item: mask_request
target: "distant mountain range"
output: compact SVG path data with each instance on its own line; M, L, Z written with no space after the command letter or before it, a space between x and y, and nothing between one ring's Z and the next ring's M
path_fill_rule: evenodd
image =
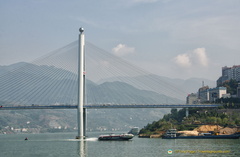
M214 81L202 78L192 78L184 80L185 79L174 79L162 76L151 74L147 75L144 75L133 78L139 82L144 83L145 87L148 87L158 93L169 96L177 98L181 100L185 101L186 95L192 93L196 93L200 87L204 84L204 85L208 85L210 87L216 87L216 81ZM99 81L98 84L100 84L104 82L113 82L117 80L121 80L121 81L138 88L141 89L141 88L138 83L137 85L131 78L123 77L114 77L105 79Z
M77 76L73 73L69 71L51 66L41 66L22 62L7 66L0 66L0 85L1 89L0 94L0 102L2 105L13 104L51 104L55 103L76 104L77 96ZM87 93L87 103L93 103L136 104L147 104L184 103L184 101L172 97L166 96L167 92L161 94L157 91L152 91L137 88L136 85L129 82L121 82L114 78L110 78L97 83L87 80ZM112 129L125 130L135 126L142 127L148 123L161 118L170 109L89 109L87 114L88 116L88 129L93 130ZM72 128L76 127L74 124L76 120L76 111L72 110L53 110L49 111L43 110L41 112L25 111L16 111L12 112L8 111L0 111L6 114L0 114L0 128L12 125L20 127L27 126L26 121L31 121L34 125L31 127L46 128L51 128L60 126L64 127L65 126ZM216 82L203 79L191 79L187 80L175 79L171 79L155 75L150 77L160 82L164 79L164 83L178 86L190 92L194 92L201 86L202 80L206 83L213 84ZM137 79L145 79L145 75ZM18 121L15 120L17 113Z
M40 66L32 64L26 63L18 63L8 66L0 66L0 86L3 87L0 92L1 101L5 101L11 104L17 104L21 105L26 104L30 105L33 104L53 104L57 103L64 104L77 104L77 75L69 71L62 69L56 68L52 66ZM114 81L106 81L102 83L97 84L87 79L86 84L86 89L87 103L92 104L102 104L106 103L121 104L163 104L184 103L184 101L179 100L175 98L167 96L164 94L160 94L154 91L147 90L138 88L131 85L126 82Z

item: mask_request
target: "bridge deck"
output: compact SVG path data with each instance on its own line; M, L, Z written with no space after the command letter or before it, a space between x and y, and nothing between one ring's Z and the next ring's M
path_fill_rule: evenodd
M185 105L181 104L177 105L157 104L149 105L121 105L107 104L104 104L100 105L84 105L84 108L89 109L93 109L110 108L180 108L197 107L217 107L222 105L220 104L210 104L204 105L206 104L192 105ZM77 109L77 105L38 105L24 106L20 105L22 106L2 106L1 105L0 110L12 110L29 109Z

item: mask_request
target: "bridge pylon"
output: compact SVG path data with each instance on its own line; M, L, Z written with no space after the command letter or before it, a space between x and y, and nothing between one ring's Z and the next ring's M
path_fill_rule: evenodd
M85 51L84 49L85 45L85 41L84 30L82 27L78 30L80 31L79 38L78 56L78 106L77 108L78 134L76 137L78 139L84 139L85 137L86 123L86 115L85 110L87 109L83 109L84 100L85 96Z

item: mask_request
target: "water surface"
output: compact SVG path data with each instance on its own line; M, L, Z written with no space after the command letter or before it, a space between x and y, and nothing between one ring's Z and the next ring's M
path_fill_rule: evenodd
M222 157L229 156L240 156L240 139L158 139L141 138L135 137L129 141L98 141L97 138L101 133L88 133L88 138L84 141L74 140L76 133L46 133L44 134L24 134L4 135L0 135L0 157L151 157L174 156L197 156L195 157L210 156ZM25 141L25 137L28 137L29 140Z

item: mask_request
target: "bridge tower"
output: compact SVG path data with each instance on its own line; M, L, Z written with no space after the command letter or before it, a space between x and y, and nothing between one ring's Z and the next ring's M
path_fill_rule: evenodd
M86 119L86 110L87 109L83 108L85 96L85 48L84 50L85 42L84 30L82 27L78 30L80 31L79 38L78 56L78 105L77 109L78 127L78 134L76 138L79 139L84 139L85 137Z

